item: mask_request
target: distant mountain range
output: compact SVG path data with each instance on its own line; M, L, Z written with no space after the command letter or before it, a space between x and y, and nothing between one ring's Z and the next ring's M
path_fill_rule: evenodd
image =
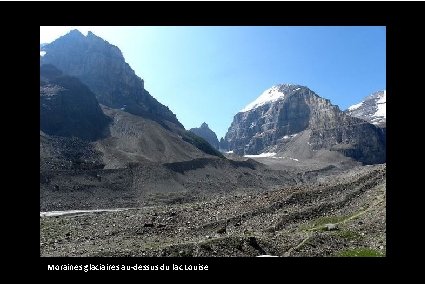
M216 135L205 122L198 128L186 130L171 110L153 97L144 87L144 82L129 66L118 48L90 32L85 36L75 30L49 44L40 45L40 256L134 257L199 256L329 256L365 254L361 248L368 251L367 255L385 255L385 236L386 165L361 167L361 164L386 163L385 108L385 92L376 94L344 112L305 86L292 84L281 84L271 87L235 115L226 135L219 142ZM355 229L351 235L372 232L368 238L351 241L334 230ZM306 228L320 230L306 238ZM325 217L331 221L319 225L317 219ZM300 246L307 241L311 246Z
M153 161L179 161L209 155L221 156L217 149L240 155L272 155L297 159L314 159L323 151L341 154L367 164L382 163L386 160L385 113L386 95L385 91L377 92L368 97L364 101L349 108L345 113L328 100L321 97L305 86L293 84L279 84L264 91L259 97L237 113L225 136L219 142L214 132L204 122L200 127L186 131L173 112L150 95L144 88L144 80L138 77L127 63L118 48L90 32L85 36L76 29L48 44L40 45L40 64L41 68L40 91L41 131L49 135L104 141L112 139L110 144L99 147L104 153L104 160L112 165L123 165L131 160L146 159ZM124 155L106 155L112 148L119 149ZM137 123L146 120L157 123ZM134 125L140 125L135 134ZM128 144L131 139L135 139L133 144ZM166 159L165 153L170 153Z
M386 163L386 139L384 131L372 124L343 112L337 106L332 105L330 101L319 96L307 87L294 84L279 84L266 90L256 99L236 114L224 138L220 143L221 148L239 155L257 155L283 157L289 157L296 160L303 159L317 159L324 155L323 151L330 153L338 153L367 164Z

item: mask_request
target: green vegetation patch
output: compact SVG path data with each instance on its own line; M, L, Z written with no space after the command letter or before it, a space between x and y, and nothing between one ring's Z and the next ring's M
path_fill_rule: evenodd
M314 227L325 226L323 225L328 224L330 223L335 224L343 221L349 217L343 216L323 216L325 217L321 217L313 221Z
M340 230L342 231L337 231L335 234L340 237L349 240L359 240L363 238L359 233L353 231L347 230Z
M350 249L341 251L337 253L337 256L344 257L381 257L385 254L378 250L369 248L357 248L355 249Z

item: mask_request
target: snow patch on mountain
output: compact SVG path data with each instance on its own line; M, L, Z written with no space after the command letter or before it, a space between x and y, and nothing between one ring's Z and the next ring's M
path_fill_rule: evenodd
M347 110L350 115L359 118L363 119L373 124L378 125L383 125L386 121L386 90L382 90L384 91L379 91L372 94L367 97L361 102L357 104L350 106Z
M285 97L285 94L280 91L279 90L280 87L281 86L277 85L270 88L265 91L255 100L242 109L240 112L246 112L256 108L267 103L271 102L276 101Z
M359 103L351 106L347 109L349 110L354 110L359 108L363 105L363 101Z
M292 138L296 136L297 136L298 133L295 134L289 135L287 135L283 136L283 139L287 139Z
M386 90L385 92L384 90L383 95L381 95L379 99L376 103L377 103L378 110L376 112L373 116L376 117L382 117L386 118Z

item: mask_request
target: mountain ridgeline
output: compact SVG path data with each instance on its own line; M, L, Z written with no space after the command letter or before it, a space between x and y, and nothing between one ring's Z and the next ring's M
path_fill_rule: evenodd
M101 138L105 135L115 137L115 141L129 135L133 136L134 132L129 132L129 128L137 128L140 133L136 135L138 140L125 149L119 149L127 155L135 155L134 151L153 161L177 161L181 159L197 158L203 155L184 144L188 143L207 154L223 157L223 156L204 140L186 130L169 108L160 103L144 89L144 80L138 77L126 62L119 48L111 44L90 32L85 36L77 30L73 30L49 44L40 45L40 66L41 70L40 89L41 130L48 134L66 137L75 137L83 139L94 140ZM61 82L52 81L45 86L48 72L58 77L61 73L66 77L53 79ZM51 96L52 84L60 85L66 82L67 86L53 89L59 92L59 96ZM105 130L105 121L113 124ZM140 123L146 119L156 123ZM101 147L106 152L111 147ZM129 138L122 143L129 144ZM113 155L118 160L121 155ZM125 120L115 121L118 117ZM129 160L138 159L137 155ZM174 142L168 143L169 138ZM143 149L137 148L136 143ZM109 116L105 119L99 119L99 118Z
M51 64L68 75L77 77L92 90L100 104L117 109L123 109L130 113L154 120L166 127L171 123L181 128L184 128L169 108L160 103L150 95L148 91L144 89L144 81L136 75L134 71L125 60L119 48L111 44L90 32L85 36L77 30L73 30L49 44L43 45L40 50L45 54L41 57L41 64Z
M254 155L266 152L275 152L282 157L289 148L304 148L313 153L322 150L338 152L365 164L386 163L386 141L385 132L376 126L358 118L346 114L328 100L320 97L305 86L289 84L281 84L268 89L257 99L235 115L233 121L220 146L222 149L230 150L239 155L254 154Z

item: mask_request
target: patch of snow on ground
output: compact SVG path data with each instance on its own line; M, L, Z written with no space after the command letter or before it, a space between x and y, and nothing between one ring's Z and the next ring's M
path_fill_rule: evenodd
M46 53L46 51L40 51L40 56L42 56L43 57Z
M233 150L229 151L225 152L225 153L232 154L233 152Z
M260 255L258 256L256 257L277 257L279 256L269 255Z
M276 101L280 99L284 98L285 95L281 92L279 90L279 86L274 86L262 93L259 97L249 104L243 109L239 112L246 112L256 108L269 102Z
M244 155L244 157L253 158L268 157L272 157L276 155L276 153L274 152L265 152L267 153L262 153L258 155Z
M40 217L52 217L65 215L76 214L90 213L109 212L115 212L133 209L135 208L117 208L115 209L104 209L84 210L74 210L58 211L54 211L40 212Z

